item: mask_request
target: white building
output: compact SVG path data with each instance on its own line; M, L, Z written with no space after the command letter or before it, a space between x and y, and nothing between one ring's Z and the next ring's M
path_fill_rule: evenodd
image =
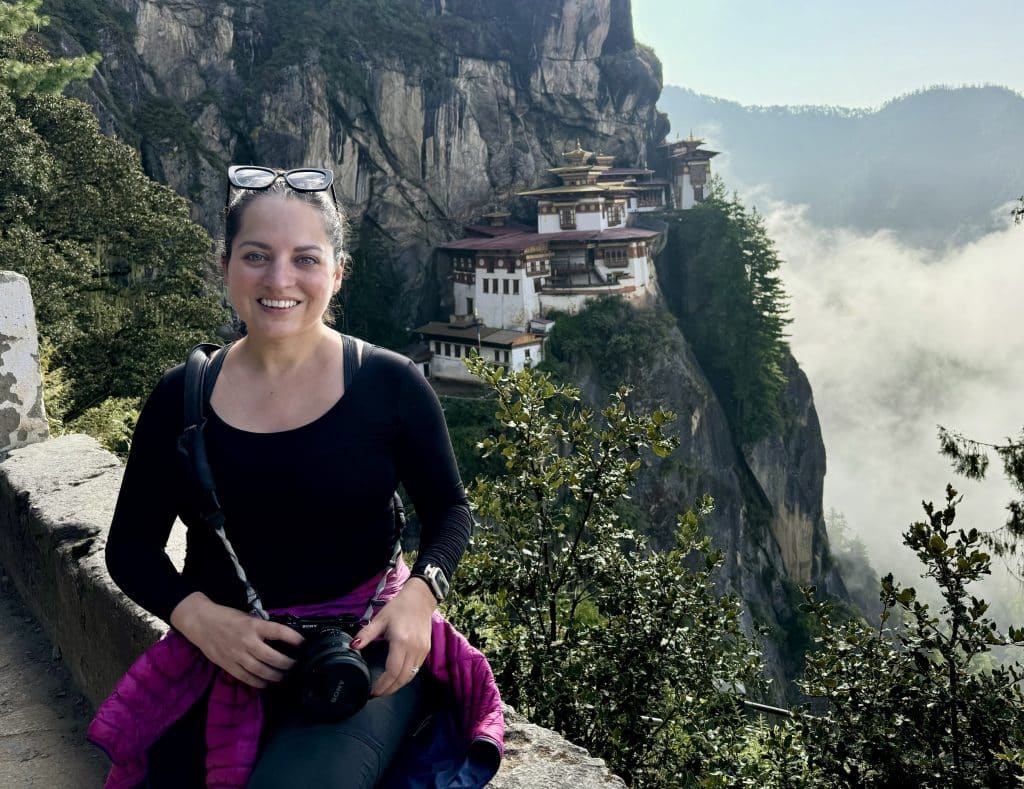
M564 154L567 165L549 170L562 183L519 193L538 200L536 227L506 223L507 214L498 212L486 216L488 223L466 227L467 237L438 246L438 253L450 259L454 314L448 323L432 322L417 329L433 356L421 362L431 377L471 380L462 363L467 347L479 347L483 357L517 370L542 360L543 340L552 323L543 317L555 312L577 313L589 299L613 294L642 305L655 294L653 255L661 233L632 226L630 217L645 212L667 209L674 201L677 208L701 199L714 152L696 150L701 141L689 140L665 146L674 180L657 180L652 169L611 167L614 157L588 152L579 145Z

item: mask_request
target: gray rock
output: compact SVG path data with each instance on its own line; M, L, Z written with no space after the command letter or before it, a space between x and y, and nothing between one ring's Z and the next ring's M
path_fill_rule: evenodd
M592 757L583 749L568 742L554 732L530 723L511 708L506 706L504 712L507 726L505 758L500 771L490 785L494 789L559 789L565 787L574 787L578 789L608 789L623 788L627 785L621 779L610 772L603 761ZM538 759L538 754L543 754L544 759Z
M0 458L7 451L46 439L49 434L43 401L43 391L38 359L39 351L33 305L28 280L22 275L7 271L0 271Z

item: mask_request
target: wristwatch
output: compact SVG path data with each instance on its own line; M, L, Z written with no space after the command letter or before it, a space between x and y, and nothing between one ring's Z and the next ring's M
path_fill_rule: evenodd
M420 578L425 582L439 604L445 600L449 593L450 587L449 582L441 568L431 563L427 563L421 572L413 573L411 577Z

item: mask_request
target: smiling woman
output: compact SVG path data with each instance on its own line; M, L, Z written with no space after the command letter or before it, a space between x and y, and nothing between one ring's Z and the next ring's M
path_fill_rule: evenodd
M182 366L165 374L139 418L107 547L107 563L113 578L129 597L170 624L174 632L138 662L97 716L93 739L106 747L127 716L154 735L129 750L133 759L149 756L143 786L368 787L378 786L400 752L419 753L410 736L428 714L425 674L451 679L446 667L454 654L467 670L451 690L461 733L442 756L446 765L459 786L483 786L497 770L502 734L500 703L487 662L435 613L470 537L469 510L438 399L410 359L337 333L324 322L330 300L341 287L345 265L343 216L329 195L331 171L252 168L257 180L246 180L232 167L221 265L231 302L247 329L245 337L219 351L210 368L213 383L202 431L226 541L214 533L190 474L177 457L186 386ZM352 716L328 720L311 715L312 666L325 664L325 631L299 628L287 617L331 617L330 659L362 667L373 694ZM400 484L410 495L422 524L420 551L411 572L401 560L393 493ZM171 525L179 515L188 528L188 550L182 574L173 569L164 550ZM179 676L186 661L193 684L144 693L142 712L130 703L139 686ZM152 712L152 697L167 698L168 708ZM296 180L296 172L322 174L320 181ZM433 775L434 762L418 760L419 769ZM224 705L236 710L226 730ZM114 768L130 772L119 756Z

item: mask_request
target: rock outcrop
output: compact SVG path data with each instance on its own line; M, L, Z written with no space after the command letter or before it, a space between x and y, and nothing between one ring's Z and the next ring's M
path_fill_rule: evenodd
M788 684L799 670L800 656L793 647L799 645L798 585L813 584L833 595L846 596L842 582L830 561L822 509L824 449L810 388L804 375L791 359L785 371L790 381L785 394L787 411L795 415L781 436L765 439L745 453L738 450L725 414L714 391L673 318L665 312L666 335L644 365L633 365L627 372L627 382L634 387L630 402L646 412L662 406L675 412L679 418L667 430L679 439L679 448L663 460L649 455L631 499L640 507L654 546L666 548L672 544L677 515L691 508L706 492L715 499L715 509L704 525L724 557L721 579L723 589L741 597L750 630L756 624L769 626L771 633L762 643L767 671L774 681L773 693L779 702L786 700ZM573 373L587 400L596 405L606 400L608 392L597 373L585 361L574 365Z
M9 450L46 439L49 433L43 402L43 394L39 363L39 350L32 299L28 281L24 276L8 271L0 271L0 341L0 457Z

